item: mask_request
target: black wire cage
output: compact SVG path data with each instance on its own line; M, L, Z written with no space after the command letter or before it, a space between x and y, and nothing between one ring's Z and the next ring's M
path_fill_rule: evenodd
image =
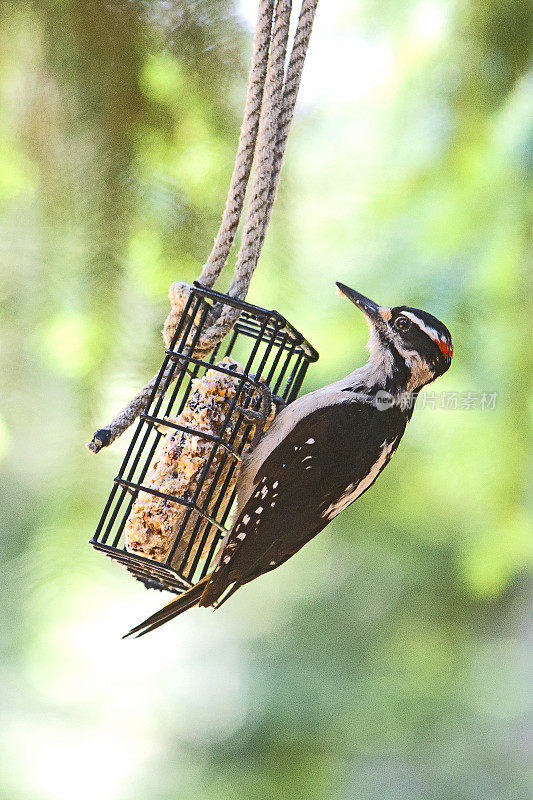
M265 388L277 409L293 401L299 393L309 364L318 359L318 353L300 333L281 315L195 284L191 291L146 407L140 418L91 543L93 547L121 564L148 588L155 588L180 594L206 575L216 557L235 498L235 481L242 453L250 445L257 424L246 410L258 412L264 402ZM167 493L156 487L149 477L160 454L165 431L178 432L182 441L203 442L204 460L191 486L184 492ZM172 509L179 522L172 527L170 548L154 557L132 551L125 532L139 496L156 498L164 513ZM175 421L184 410L192 406L197 379L205 378L208 372L233 385L216 433ZM217 345L205 361L193 355L213 304L228 305L240 310L240 317L230 333Z

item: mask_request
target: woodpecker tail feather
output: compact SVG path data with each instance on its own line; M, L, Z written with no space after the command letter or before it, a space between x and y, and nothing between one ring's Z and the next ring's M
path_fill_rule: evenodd
M212 603L214 609L217 610L240 588L241 584L237 582L235 582L230 590L224 594L224 592L220 596L223 598Z
M133 634L137 634L136 639L154 630L163 624L198 604L206 586L212 575L207 575L195 585L148 618L133 628L121 638L126 638Z

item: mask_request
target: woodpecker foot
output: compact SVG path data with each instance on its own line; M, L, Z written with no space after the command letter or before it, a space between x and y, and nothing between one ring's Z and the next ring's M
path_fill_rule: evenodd
M260 394L260 401L259 408L255 409L238 405L235 406L235 410L242 414L245 420L255 424L255 432L251 443L250 448L254 448L260 439L266 424L271 414L274 403L270 389L267 384L260 381L258 386L253 389Z
M244 419L248 422L252 423L256 423L257 421L265 423L265 417L263 413L259 410L255 410L244 406L236 405L235 410L243 415Z

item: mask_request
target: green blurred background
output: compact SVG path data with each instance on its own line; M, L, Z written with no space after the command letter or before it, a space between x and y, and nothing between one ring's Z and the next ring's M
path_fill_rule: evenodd
M197 277L217 229L230 177L243 104L256 0L152 0L3 0L0 4L0 296L1 404L0 408L1 554L0 778L2 800L163 800L267 797L275 800L526 800L531 797L532 665L531 498L531 267L533 252L533 7L530 0L321 0L278 198L259 269L248 298L286 314L322 353L307 378L307 390L336 378L365 361L366 326L352 307L336 298L333 281L338 278L382 303L421 306L443 319L454 335L455 356L451 371L435 385L436 407L419 408L391 465L377 485L288 564L242 590L219 614L196 610L141 641L120 641L120 635L167 599L144 588L87 545L130 436L95 458L82 445L154 372L162 358L161 328L171 281ZM458 408L440 408L441 392L458 393ZM482 393L497 393L495 408L481 408Z

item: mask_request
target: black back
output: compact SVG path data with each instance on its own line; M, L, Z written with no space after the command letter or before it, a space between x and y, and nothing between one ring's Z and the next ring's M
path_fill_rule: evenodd
M373 483L396 449L406 427L408 415L395 405L382 411L367 403L348 401L316 410L300 421L263 463L255 477L255 490L235 522L220 563L202 598L202 605L211 605L234 581L243 584L283 563L327 525L335 515L335 504L340 505L339 511L363 493ZM350 486L356 495L350 501Z

